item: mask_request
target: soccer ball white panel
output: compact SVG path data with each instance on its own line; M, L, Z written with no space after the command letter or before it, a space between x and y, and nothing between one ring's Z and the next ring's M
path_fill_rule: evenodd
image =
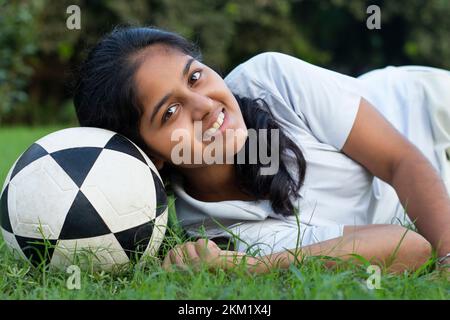
M17 234L23 237L38 238L42 237L41 230L46 239L57 239L65 220L66 215L79 190L75 183L70 178L53 159L51 156L47 155L31 163L16 174L9 183L8 198L8 208L12 230ZM39 229L41 223L42 230Z
M144 152L140 149L138 149L140 153L144 158L149 167L151 168L154 173L158 176L160 180L162 180L156 167L154 164Z
M117 151L104 149L99 156L89 173L80 189L96 210L108 226L111 231L117 232L138 226L151 220L156 216L156 202L154 181L150 169L142 162L133 157Z
M40 144L46 151L50 153L66 149L69 145L70 148L85 147L104 147L111 137L115 135L116 133L112 131L97 128L85 127L81 129L76 127L74 128L68 128L50 134L36 141L36 143Z
M147 248L144 252L144 255L156 256L156 255L163 240L166 230L166 228L168 220L168 208L166 208L164 212L154 220L154 224L153 231L150 241L150 242Z
M11 251L13 252L14 256L21 258L26 259L26 257L22 251L20 246L17 241L14 235L14 234L11 233L1 228L3 238L5 242Z
M91 263L96 269L109 270L115 265L120 265L128 263L129 260L123 249L113 234L109 234L96 237L71 240L60 240L58 241L51 260L50 265L60 268L75 264L81 268L89 267Z
M0 194L4 194L3 193L10 180L11 176L12 173L19 159L22 156L23 152L16 160L9 171L6 177L3 185L2 190Z
M157 207L157 215L158 215L162 208L167 207L167 198L164 190L164 184L160 175L157 169L153 163L149 158L142 150L138 148L139 151L144 158L147 164L151 169L151 170L155 184L157 187L156 193L158 206ZM155 180L158 178L158 181Z

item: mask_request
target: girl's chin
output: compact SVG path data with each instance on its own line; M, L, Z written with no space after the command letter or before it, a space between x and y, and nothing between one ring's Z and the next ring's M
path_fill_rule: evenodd
M242 142L240 138L238 141L223 143L219 140L213 141L204 141L202 145L195 146L193 150L196 155L192 154L191 159L191 164L195 167L199 165L218 164L230 163L234 157L245 144L245 140ZM182 164L185 165L190 165L188 164Z

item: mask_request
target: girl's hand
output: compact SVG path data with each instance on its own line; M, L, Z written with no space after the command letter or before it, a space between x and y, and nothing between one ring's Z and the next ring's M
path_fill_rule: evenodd
M221 256L223 256L226 251L222 250L211 240L200 239L195 242L187 242L176 246L169 251L164 260L162 266L164 270L170 271L174 271L174 266L186 271L191 265L194 269L198 269L202 263L206 263L212 269L221 266Z

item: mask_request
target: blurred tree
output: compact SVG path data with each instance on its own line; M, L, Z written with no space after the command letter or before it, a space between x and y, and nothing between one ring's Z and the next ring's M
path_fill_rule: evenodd
M307 38L319 48L333 56L327 66L342 72L358 75L366 71L388 65L415 64L421 64L450 69L450 0L414 0L402 1L380 0L304 0L302 1L293 1L293 19L299 23L304 28ZM368 5L378 5L381 10L381 29L369 30L366 26L366 21L369 16L366 12Z
M250 1L227 1L225 8L226 11L234 22L233 36L227 51L228 58L226 67L228 72L235 64L243 61L260 52L267 51L278 51L300 57L305 60L315 63L326 64L330 59L330 55L326 52L317 49L305 35L302 27L301 29L292 17L292 1L284 0L277 1L259 0L254 0Z
M115 1L111 0L62 0L58 1L42 0L0 0L0 124L20 122L30 124L60 122L74 123L75 117L71 99L70 82L87 51L100 37L119 24L144 25L153 25L177 32L199 44L202 49L205 62L224 76L238 64L261 51L281 51L315 64L352 75L358 75L368 70L392 64L421 64L450 69L450 0L411 0L406 1L368 0L144 0ZM367 7L376 3L381 9L381 30L370 30L366 27ZM66 26L67 6L77 4L81 10L81 30L69 30Z
M5 0L0 0L0 102L0 124L4 122L5 117L12 114L18 104L25 103L28 99L28 95L26 91L27 84L33 73L33 69L30 64L31 60L36 60L35 54L38 48L35 31L35 21L34 16L42 3L38 1L32 3L24 2L8 2Z

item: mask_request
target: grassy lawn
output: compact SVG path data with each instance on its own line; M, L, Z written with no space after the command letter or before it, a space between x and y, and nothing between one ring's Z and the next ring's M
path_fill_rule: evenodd
M380 289L369 290L366 281L370 275L366 271L366 266L341 262L332 270L325 269L322 262L313 258L307 260L299 267L292 266L289 270L274 271L268 274L259 276L247 274L242 267L227 273L221 270L213 273L205 270L170 273L164 272L155 259L148 259L139 265L129 266L121 273L111 273L83 271L81 275L81 288L77 290L68 290L66 283L70 275L63 271L50 271L30 268L26 262L15 260L0 238L0 299L187 299L443 299L448 300L450 296L450 283L437 271L430 272L422 271L399 275L381 274ZM2 185L9 169L19 155L32 143L39 138L60 128L55 127L31 128L16 127L12 128L0 128L0 148L2 156L0 162L0 176ZM181 240L175 235L166 238L165 248Z

